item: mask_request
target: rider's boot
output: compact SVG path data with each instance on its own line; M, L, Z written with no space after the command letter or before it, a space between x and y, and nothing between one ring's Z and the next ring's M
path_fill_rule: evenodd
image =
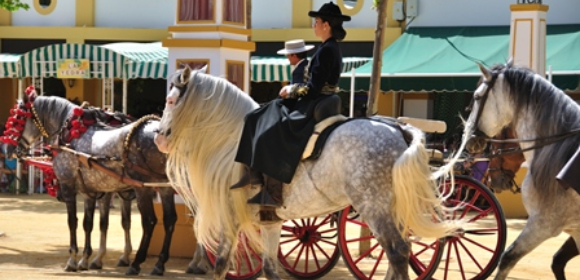
M260 171L253 169L250 167L246 165L244 165L243 175L239 181L230 187L230 189L235 189L247 187L253 185L264 185L263 175Z
M560 185L567 189L572 188L580 194L580 180L578 176L580 172L580 147L575 153L568 161L562 169L557 175L556 178Z
M266 184L261 186L260 192L246 202L250 204L257 204L263 206L277 207L281 207L282 189L283 183L271 177L267 176L266 180Z

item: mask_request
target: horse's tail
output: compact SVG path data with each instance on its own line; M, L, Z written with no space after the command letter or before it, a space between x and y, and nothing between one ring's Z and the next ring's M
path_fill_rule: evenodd
M431 171L429 165L429 157L424 144L424 137L422 131L409 125L403 127L404 132L411 134L412 138L408 148L397 160L393 168L393 184L394 202L392 205L392 212L396 222L401 226L403 236L407 236L410 233L417 236L426 237L434 237L438 238L443 237L454 231L457 228L448 222L442 222L439 216L440 211L442 207L442 201L440 197L436 182L431 177Z

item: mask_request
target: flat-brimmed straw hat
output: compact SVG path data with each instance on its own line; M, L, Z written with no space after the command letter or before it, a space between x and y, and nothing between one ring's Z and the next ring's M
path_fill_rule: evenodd
M315 47L312 45L305 45L305 44L304 40L299 39L295 40L285 41L285 48L278 51L277 54L283 55L300 53L305 52L310 50Z

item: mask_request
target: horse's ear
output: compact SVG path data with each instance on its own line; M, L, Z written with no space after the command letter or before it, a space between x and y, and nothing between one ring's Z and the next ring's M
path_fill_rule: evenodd
M191 71L192 71L188 64L186 65L182 73L180 78L180 82L181 84L185 84L188 83L189 79L191 75Z
M205 65L201 68L197 71L207 74L208 74L207 69L208 69L208 65L207 64Z
M28 86L25 91L25 93L23 97L23 100L25 103L31 101L29 102L34 102L37 96L37 94L34 86Z
M506 63L506 67L509 68L511 68L514 64L514 62L513 57L510 57Z
M491 73L486 67L479 63L477 63L478 66L483 75L485 80L488 81L490 81L492 77L492 75Z

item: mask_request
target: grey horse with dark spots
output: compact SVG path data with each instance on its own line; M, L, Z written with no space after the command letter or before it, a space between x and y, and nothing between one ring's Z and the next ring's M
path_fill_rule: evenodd
M102 267L102 259L106 252L106 235L108 223L108 203L111 193L128 191L134 189L139 209L142 216L143 236L134 261L130 263L129 257L132 252L129 230L130 226L130 199L124 199L122 209L122 222L125 233L126 244L118 265L130 265L127 274L134 275L140 272L140 266L145 260L154 227L157 222L153 207L155 188L136 188L100 171L82 164L75 152L88 154L93 156L91 160L125 177L145 182L166 182L165 170L166 156L159 152L153 140L159 121L149 118L118 128L95 124L88 126L86 131L68 143L73 152L61 150L53 157L53 168L60 185L57 197L67 205L68 223L70 231L70 255L65 268L66 272L94 268L98 269ZM26 95L16 107L27 112L17 140L17 145L5 143L3 147L6 154L12 154L15 149L26 149L43 135L45 144L63 144L63 130L71 121L71 117L79 107L63 98L38 96L33 92L30 96ZM158 188L163 206L163 220L165 231L162 250L151 274L162 275L165 269L164 264L168 259L172 235L177 218L174 202L174 190L170 188ZM97 193L105 193L101 209L101 247L89 267L88 260L92 254L91 235ZM83 223L85 234L85 247L79 261L76 231L78 223L76 204L76 197L79 192L85 196L85 217Z

